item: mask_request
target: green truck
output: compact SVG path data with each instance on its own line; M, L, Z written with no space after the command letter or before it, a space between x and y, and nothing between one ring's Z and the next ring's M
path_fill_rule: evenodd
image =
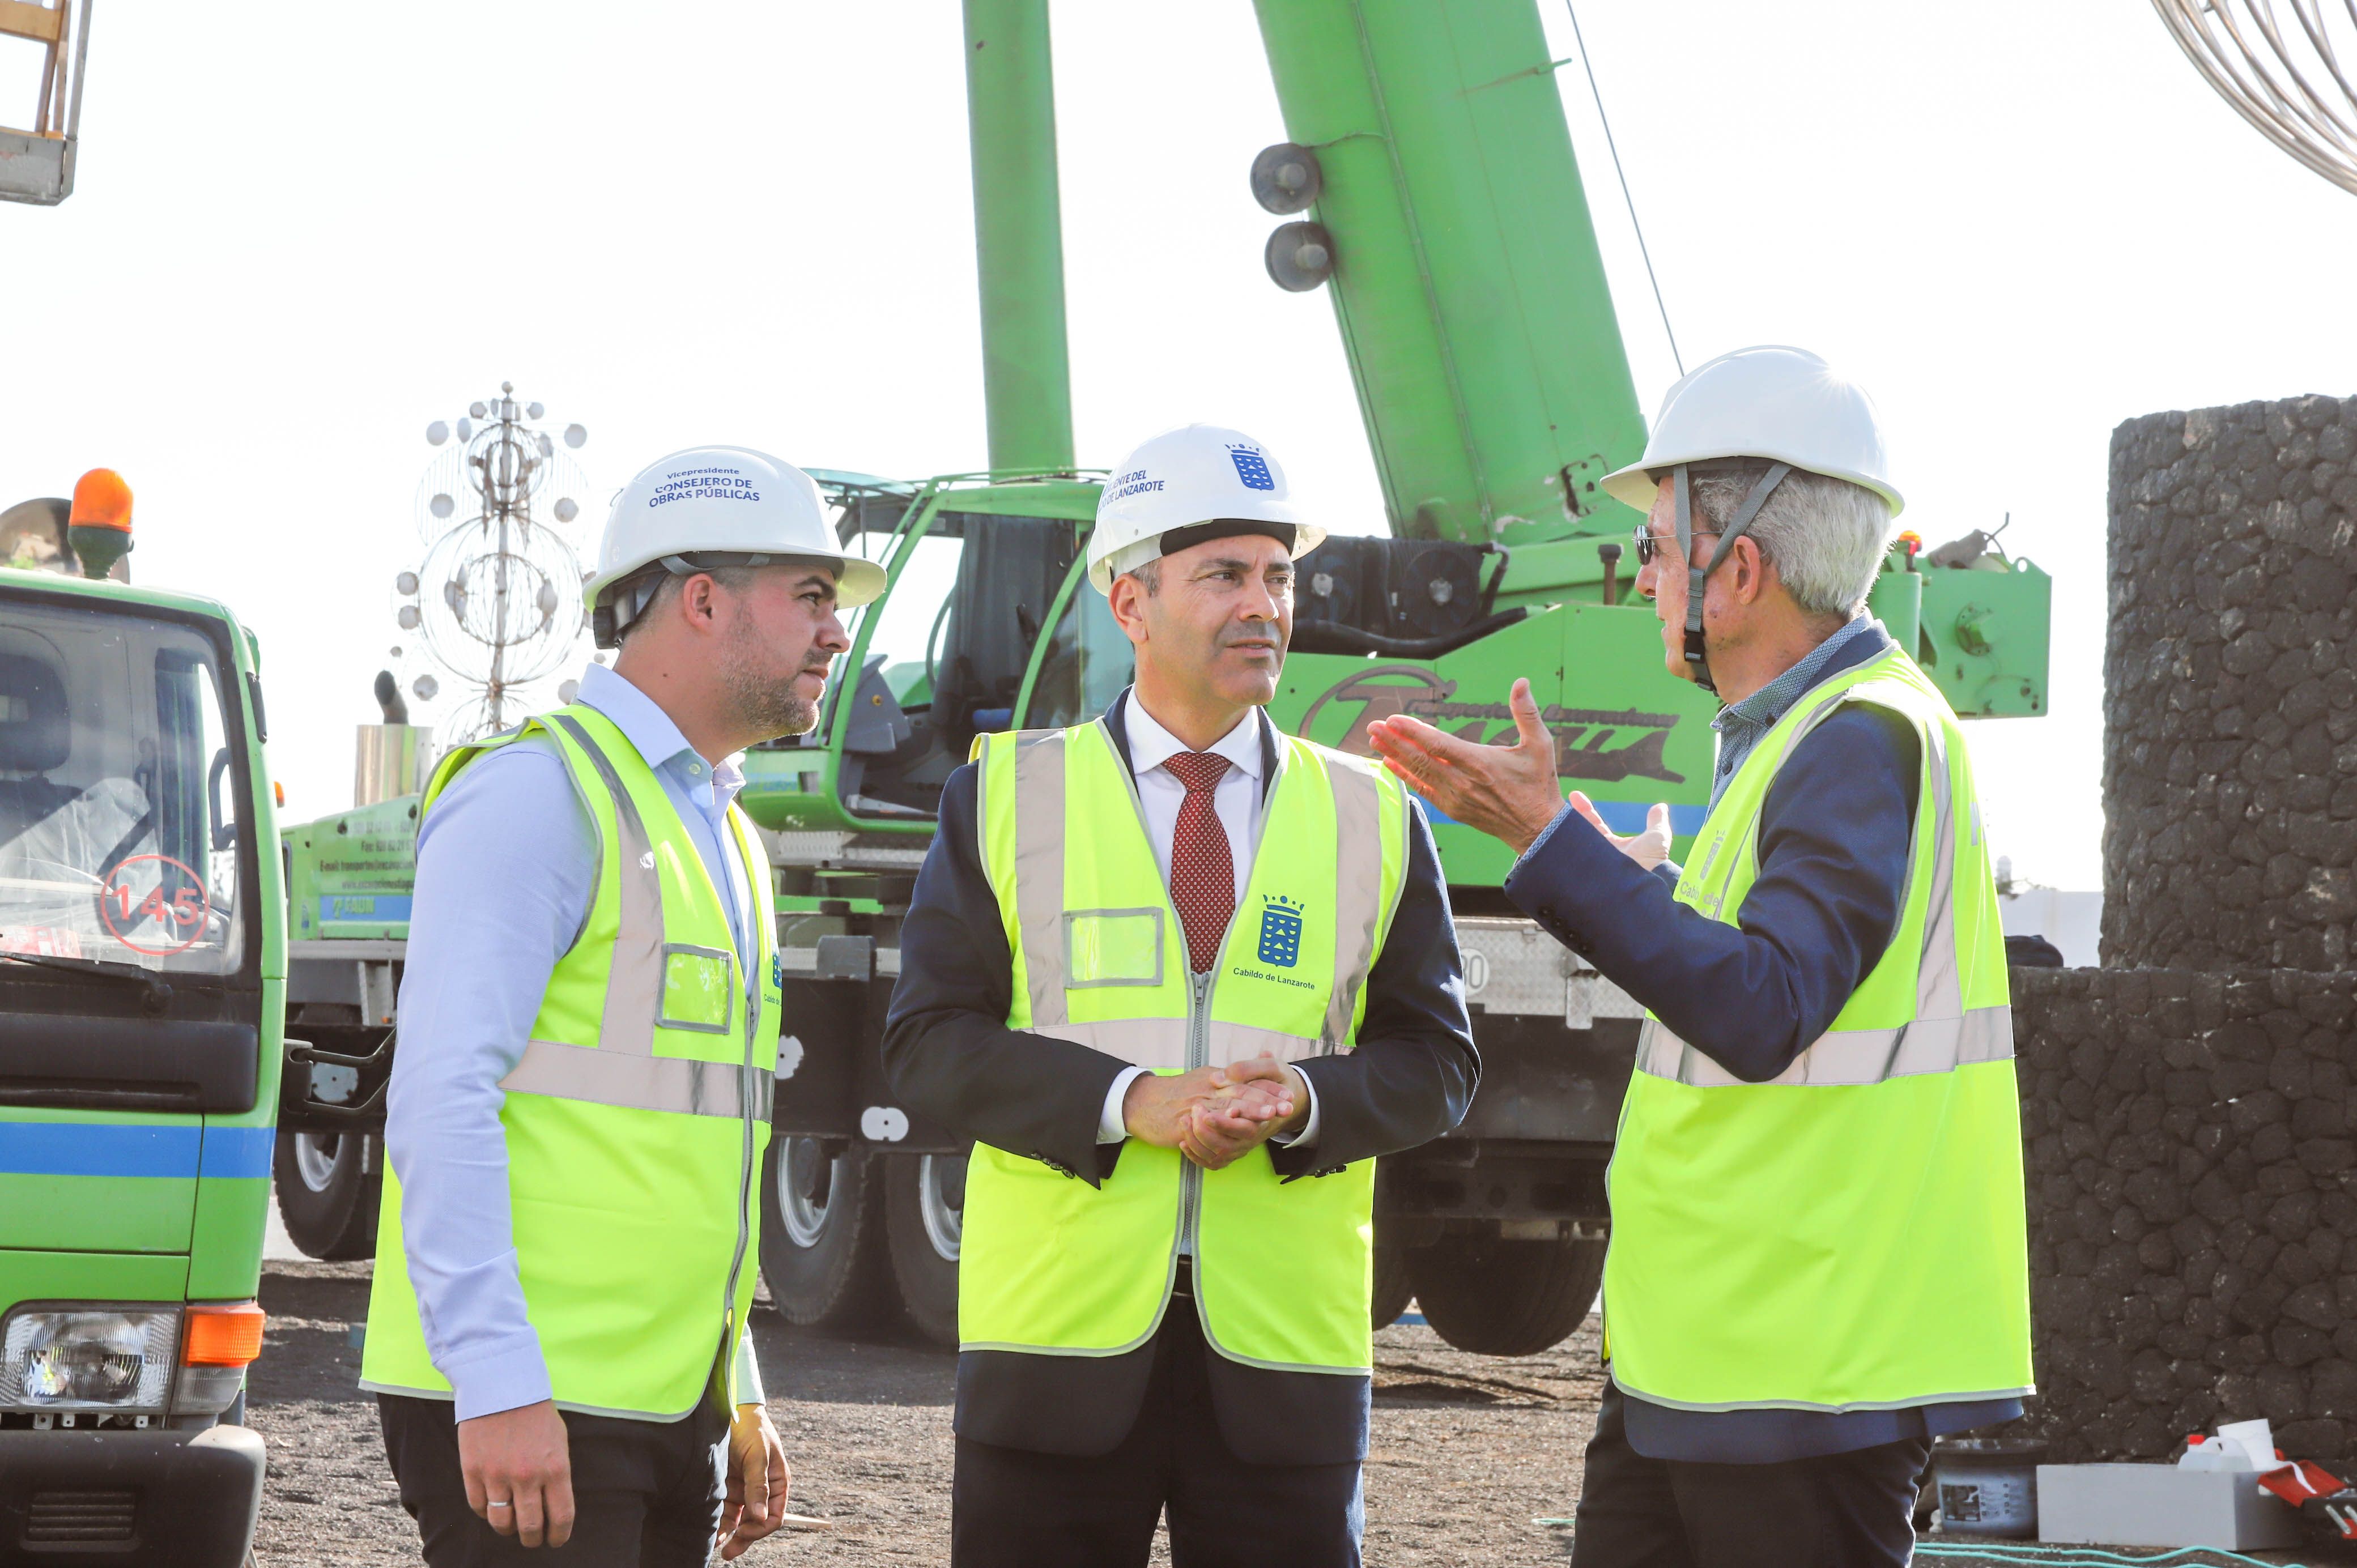
M1253 195L1279 218L1261 261L1278 287L1330 293L1386 501L1382 535L1336 533L1303 562L1294 638L1273 715L1288 731L1361 752L1369 721L1403 711L1484 741L1511 734L1507 686L1527 674L1557 739L1561 769L1624 832L1668 800L1681 847L1699 824L1712 768L1711 698L1667 674L1651 606L1625 601L1622 546L1639 518L1596 486L1641 449L1644 433L1545 42L1533 0L1256 0L1286 133L1249 171ZM979 731L1067 724L1098 712L1129 680L1129 647L1081 570L1100 479L1073 463L1046 0L966 0L966 47L991 470L906 481L815 468L845 537L889 567L891 588L858 617L817 731L748 753L746 802L771 857L788 994L760 1252L772 1298L796 1322L854 1326L899 1312L951 1342L966 1144L895 1103L876 1049L899 961L898 928L931 837L941 787ZM1433 818L1456 911L1485 1078L1464 1125L1380 1166L1376 1316L1388 1322L1414 1297L1441 1337L1476 1352L1526 1354L1568 1335L1593 1304L1609 1223L1602 1180L1641 1010L1504 900L1507 853L1480 832ZM292 831L296 1032L346 1031L334 1059L311 1065L308 1133L289 1133L280 1163L281 1202L331 1242L359 1251L372 1219L376 1133L406 910L400 860L413 799ZM1893 548L1872 607L1968 715L2034 716L2044 707L2049 578L1975 533L1926 555L1910 538Z
M281 857L263 749L265 728L255 639L222 605L195 596L63 575L75 562L63 502L36 502L5 514L14 569L0 570L0 1561L40 1563L119 1560L228 1567L247 1558L265 1465L263 1440L242 1425L245 1371L262 1344L257 1293L281 1065L285 947Z

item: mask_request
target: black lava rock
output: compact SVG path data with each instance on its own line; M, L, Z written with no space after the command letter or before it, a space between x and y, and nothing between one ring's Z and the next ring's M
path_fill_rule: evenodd
M2022 1091L2037 1392L2027 1423L2061 1462L2168 1458L2187 1433L2263 1413L2275 1423L2286 1452L2334 1466L2357 1461L2357 1106L2347 1091L2357 1067L2357 971L2012 970L2018 1074Z

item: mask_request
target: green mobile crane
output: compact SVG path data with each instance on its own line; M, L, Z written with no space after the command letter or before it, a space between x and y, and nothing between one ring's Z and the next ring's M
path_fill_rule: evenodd
M1383 490L1385 537L1332 536L1303 563L1294 638L1272 716L1286 730L1362 753L1371 720L1405 712L1485 741L1511 732L1507 686L1528 674L1558 742L1560 771L1624 832L1665 800L1682 843L1700 825L1712 766L1711 699L1667 674L1651 607L1623 602L1622 542L1639 519L1597 483L1641 450L1645 434L1534 0L1256 0L1288 138L1254 160L1251 189L1281 222L1261 259L1278 287L1330 292ZM861 612L817 730L748 753L744 800L771 851L788 993L761 1254L772 1297L795 1321L853 1326L899 1303L925 1332L952 1341L965 1143L894 1103L877 1049L899 957L898 933L946 779L979 731L1071 724L1100 712L1130 679L1130 648L1081 567L1100 487L1072 449L1047 0L965 0L965 37L991 468L909 481L813 469L839 509L839 531L891 572L888 594ZM1444 1338L1478 1352L1526 1354L1569 1334L1594 1301L1609 1221L1601 1179L1641 1014L1634 1003L1512 908L1500 890L1510 857L1494 841L1435 813L1486 1071L1470 1115L1454 1133L1380 1166L1377 1316L1395 1317L1412 1295ZM1895 546L1871 603L1965 714L2028 716L2044 709L2049 578L1971 537L1931 559ZM361 822L317 823L293 836L296 954L395 940L404 928L348 903L319 847L404 832L397 801ZM355 1118L379 1091L381 1063L337 1088Z

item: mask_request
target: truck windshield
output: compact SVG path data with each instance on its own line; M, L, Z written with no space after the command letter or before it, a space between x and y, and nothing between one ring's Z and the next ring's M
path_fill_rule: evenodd
M0 952L118 962L174 973L229 973L242 964L246 939L241 916L242 769L225 714L221 651L194 627L124 611L38 604L0 596Z
M965 511L943 508L902 561L887 597L859 613L877 618L863 669L842 676L854 682L878 679L904 714L924 709L946 744L961 757L974 731L1010 728L1013 704L1049 610L1079 551L1080 529L1069 519Z
M936 530L917 541L888 596L854 613L859 617L847 628L856 644L862 623L870 616L878 621L867 650L870 662L880 660L883 677L895 698L907 709L931 703L943 640L955 596L953 593L965 539ZM878 548L886 542L872 533L863 538Z

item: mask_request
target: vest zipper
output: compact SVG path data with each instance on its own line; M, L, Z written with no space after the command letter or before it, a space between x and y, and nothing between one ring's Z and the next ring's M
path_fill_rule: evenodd
M734 1319L736 1294L748 1242L748 1212L751 1199L754 1173L756 1040L761 1014L761 992L758 983L751 988L739 1080L742 1136L740 1154L740 1180L737 1213L737 1234L724 1298L723 1386L733 1399L734 1359L747 1326Z
M1229 930L1223 932L1212 972L1194 975L1189 959L1189 1005L1186 1063L1188 1070L1209 1065L1208 1026L1211 994L1236 916L1232 914ZM1178 1253L1194 1257L1201 1192L1201 1169L1182 1155ZM1272 777L1264 780L1251 850L1245 871L1245 890L1249 892L1262 839L1268 826L1272 800L1287 768L1281 739ZM1125 767L1120 769L1139 830L1152 843L1134 773ZM1183 920L1165 884L1165 908L1170 917L1169 929L1178 932L1180 951L1186 951ZM1114 746L1106 721L1101 717L1090 723L1103 733L1104 744L1120 757L1122 749ZM1196 1282L1200 1314L1200 1270Z
M1189 973L1189 1011L1185 1067L1190 1070L1209 1065L1208 1027L1208 1000L1216 971L1201 974ZM1182 1155L1178 1250L1190 1258L1196 1253L1196 1236L1200 1203L1202 1169Z

